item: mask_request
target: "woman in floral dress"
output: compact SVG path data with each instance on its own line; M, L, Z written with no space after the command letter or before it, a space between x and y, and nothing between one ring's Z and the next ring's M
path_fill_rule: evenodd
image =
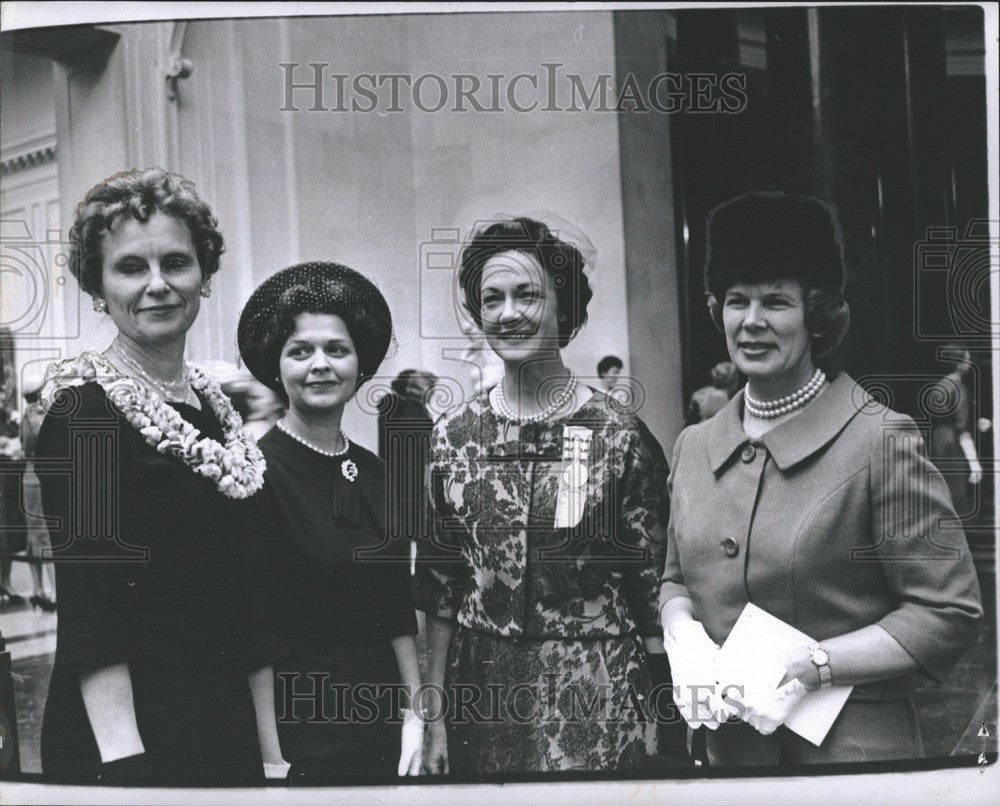
M425 769L471 775L499 772L626 769L639 767L655 749L656 735L647 651L660 652L656 607L668 509L666 490L667 466L662 450L639 417L605 394L582 384L562 360L561 351L584 323L591 292L581 251L536 220L521 218L494 224L478 232L464 251L458 278L468 312L506 367L501 383L441 418L435 425L429 481L434 518L434 540L420 549L415 585L416 606L427 614L430 683L444 686L448 719L431 719Z

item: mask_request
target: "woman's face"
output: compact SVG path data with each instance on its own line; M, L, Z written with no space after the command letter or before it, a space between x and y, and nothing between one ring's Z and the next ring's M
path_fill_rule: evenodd
M342 408L353 396L357 387L359 372L359 359L352 339L342 318L332 314L303 313L296 317L296 327L282 349L279 364L281 382L289 399L289 406L297 411L316 413Z
M559 346L557 299L553 282L535 257L520 251L506 251L493 256L484 265L481 283L481 302L480 311L484 335L493 351L507 363L523 362Z
M122 218L104 237L102 244L102 292L108 312L119 331L137 343L155 345L183 339L200 311L200 288L203 277L188 225L174 216L156 212L145 223L130 217Z
M805 324L804 288L797 280L783 280L774 282L736 284L727 290L723 304L723 322L729 354L736 365L748 378L775 381L785 377L796 384L801 377L812 373L811 338Z

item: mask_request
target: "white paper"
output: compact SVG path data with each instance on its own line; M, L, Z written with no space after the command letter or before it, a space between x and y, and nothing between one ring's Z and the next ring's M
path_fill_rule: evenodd
M814 642L812 638L750 602L744 609L719 653L716 667L718 680L722 682L736 680L754 670L769 677L776 677L775 686L785 672L773 659L788 650ZM852 691L852 686L834 686L807 693L785 722L785 726L817 747L821 745Z

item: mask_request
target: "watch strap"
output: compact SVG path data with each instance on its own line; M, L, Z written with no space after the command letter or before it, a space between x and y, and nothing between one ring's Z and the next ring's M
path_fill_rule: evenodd
M810 659L817 669L820 680L820 688L827 688L832 686L832 675L829 663L829 656L825 649L823 649L819 643L814 643L809 645L810 655ZM817 650L822 651L826 659L826 662L818 662L816 655Z

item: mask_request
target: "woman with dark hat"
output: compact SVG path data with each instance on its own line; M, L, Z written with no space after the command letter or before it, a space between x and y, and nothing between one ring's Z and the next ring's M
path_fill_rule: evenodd
M915 672L941 681L977 636L982 614L978 583L962 530L941 525L955 519L946 483L925 457L922 438L911 419L872 402L845 372L825 374L826 359L846 333L848 323L842 241L834 209L817 199L757 191L716 207L707 218L706 288L711 316L725 336L731 358L749 382L715 418L683 430L674 447L671 477L671 516L660 612L680 710L692 727L707 726L707 753L712 766L785 764L892 759L924 755L909 690ZM768 641L753 646L754 659L734 676L715 665L719 649L749 602L809 636L778 652ZM831 686L854 688L845 706L818 747L783 725L808 692ZM730 683L743 697L722 697Z
M653 666L665 667L656 610L667 517L665 456L644 423L610 395L582 384L563 361L562 350L585 323L591 294L580 238L563 225L558 234L539 220L523 217L482 226L463 250L458 278L466 310L504 365L505 373L497 385L440 418L435 425L430 473L435 538L418 555L414 598L427 617L429 683L444 686L451 699L447 722L431 721L426 767L432 772L481 773L637 769L656 751L656 716L643 708L651 703Z
M391 314L385 300L373 283L354 270L334 263L303 263L275 273L254 292L241 314L238 331L239 350L248 369L288 405L287 414L257 443L267 459L264 490L250 501L246 555L253 585L260 666L275 662L274 696L281 752L295 781L321 782L349 777L417 774L420 766L423 725L407 697L421 687L414 638L417 629L411 594L408 552L396 552L398 560L381 556L386 533L385 471L383 461L345 436L341 425L344 409L362 384L373 377L393 341ZM268 771L280 771L283 763L272 754Z

